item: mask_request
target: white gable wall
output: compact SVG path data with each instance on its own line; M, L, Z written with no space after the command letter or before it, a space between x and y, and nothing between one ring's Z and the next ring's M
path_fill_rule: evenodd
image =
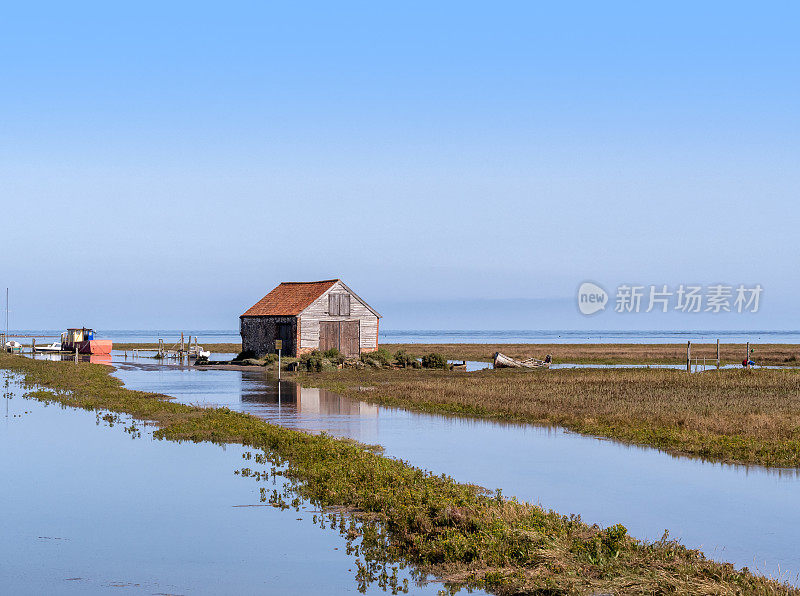
M320 336L319 321L337 321L360 320L360 350L364 352L377 349L378 333L378 317L357 297L353 293L348 291L341 281L337 281L333 286L310 305L299 315L300 333L300 350L307 351L318 349ZM328 293L346 293L350 295L350 316L332 316L328 314L329 304Z

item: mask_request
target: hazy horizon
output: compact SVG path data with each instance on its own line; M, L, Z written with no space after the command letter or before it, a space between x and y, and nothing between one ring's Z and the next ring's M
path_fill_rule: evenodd
M574 297L559 299L515 299L403 302L386 301L375 305L381 314L381 331L419 331L423 330L444 331L458 330L463 331L575 331L598 332L637 331L671 332L678 331L795 331L799 328L783 323L789 320L781 310L774 310L768 302L759 313L663 313L659 312L622 314L613 312L613 304L608 310L589 317L579 314ZM29 322L50 321L50 325L27 325L15 323L13 304L9 327L13 330L51 330L84 325L97 329L116 330L238 330L238 316L244 308L231 317L210 317L196 316L194 320L178 324L179 320L170 316L159 317L160 325L136 325L130 326L115 324L113 319L86 321L76 317L69 319L61 312L29 318Z
M387 328L660 327L793 328L800 291L797 192L800 187L800 124L797 20L800 7L787 2L756 12L743 3L593 4L568 5L449 3L264 5L246 2L229 6L143 2L135 6L50 3L7 7L0 44L6 92L1 97L0 190L3 227L0 249L0 288L11 287L11 325L20 328L60 328L78 324L99 328L236 328L238 315L281 281L341 278L384 315ZM611 291L620 284L761 284L764 301L758 313L719 315L577 314L575 289L589 279Z

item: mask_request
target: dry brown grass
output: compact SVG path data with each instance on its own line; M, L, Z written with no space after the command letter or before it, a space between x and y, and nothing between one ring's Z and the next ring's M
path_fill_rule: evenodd
M686 355L686 344L380 344L392 353L402 349L415 356L420 356L433 352L441 353L452 359L463 360L490 361L497 350L512 357L541 357L550 353L556 362L615 364L684 364ZM757 363L768 365L800 365L800 344L752 344L755 349L754 358ZM721 344L721 358L723 364L739 364L744 357L746 349L744 344ZM202 343L204 349L217 353L240 353L241 343ZM692 357L707 358L711 361L716 359L716 348L714 344L692 344ZM137 349L157 349L158 343L120 343L114 343L114 349L126 351Z
M241 343L199 343L204 349L216 353L229 353L238 354L241 350ZM134 349L149 350L154 350L158 348L158 343L128 343L116 342L112 345L115 350L126 351L130 351ZM170 348L175 344L165 343L165 348Z
M489 370L474 373L406 370L358 371L346 370L301 376L301 382L325 387L356 397L385 404L420 410L561 426L583 433L609 437L628 442L652 446L671 452L721 461L774 466L800 466L800 370L729 370L695 374L663 369L571 369L531 371ZM358 391L365 385L374 386L374 391Z
M416 356L434 352L442 353L451 359L490 361L494 353L499 351L514 358L541 357L551 353L555 362L613 364L684 364L686 360L686 343L680 344L382 344L381 346L393 353L401 349ZM800 365L800 344L751 344L755 351L753 356L756 363L768 365ZM744 359L746 351L745 344L721 344L721 359L723 364L738 364ZM707 358L713 362L716 358L716 345L711 343L692 344L691 357Z

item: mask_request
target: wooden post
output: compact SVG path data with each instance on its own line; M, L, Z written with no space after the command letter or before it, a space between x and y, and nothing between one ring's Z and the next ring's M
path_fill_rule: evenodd
M687 372L691 372L691 341L687 341Z
M720 341L721 340L717 339L716 344L716 366L718 370L720 367Z
M31 351L32 354L35 353L36 339L34 338L32 338L32 342Z
M279 340L275 340L275 347L278 353L278 384L280 388L281 363L282 340L278 339Z
M750 343L749 340L746 344L746 358L745 360L747 369L750 369Z

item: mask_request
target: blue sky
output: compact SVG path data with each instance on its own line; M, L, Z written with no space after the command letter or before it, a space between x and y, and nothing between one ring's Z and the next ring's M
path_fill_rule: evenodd
M436 327L436 318L420 314L420 304L453 304L448 327L646 327L793 328L800 256L797 240L800 145L798 6L794 3L434 3L129 3L31 3L7 7L0 21L3 92L0 96L0 190L4 248L0 253L0 285L12 288L12 326L35 328L86 324L101 328L233 328L238 315L279 281L340 277L385 314L385 328ZM574 307L575 288L586 279L603 284L760 283L764 288L763 308L756 316L715 318L580 316ZM498 316L496 299L528 305Z

